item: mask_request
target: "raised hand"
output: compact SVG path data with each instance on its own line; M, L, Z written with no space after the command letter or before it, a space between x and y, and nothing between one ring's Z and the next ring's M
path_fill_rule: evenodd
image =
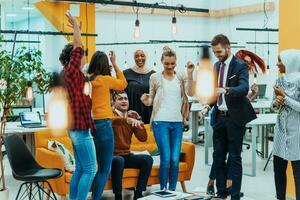
M148 100L150 99L150 95L149 94L145 94L145 93L141 96L140 100L145 104L147 104Z
M135 127L142 128L143 121L142 123L142 121L131 118L127 118L127 123L131 125L133 126L131 127Z
M280 96L285 97L286 95L286 93L285 93L283 88L279 86L274 86L273 88L276 95L276 96Z
M257 84L255 83L254 82L251 86L251 91L253 95L259 94L258 93L259 89Z
M72 27L74 30L75 26L80 27L80 26L77 21L75 17L72 16L70 12L68 12L65 14L68 19L68 20L70 27Z
M224 88L216 88L216 91L217 95L226 94L226 89Z
M69 11L68 13L67 11L66 16L68 19L68 21L71 27L73 28L74 32L73 42L74 48L78 47L82 47L83 46L82 43L80 30L80 26L77 21L76 18L73 17Z
M115 55L114 51L111 50L109 53L109 58L111 62L115 67L116 64L116 53Z
M284 107L285 102L284 101L284 97L280 96L279 97L278 95L274 101L274 106L275 106L280 109L283 105Z
M204 108L199 112L199 116L202 120L204 118L208 111L208 108Z
M139 114L135 111L131 110L130 109L127 113L128 117L136 119L140 119L141 118Z
M187 70L188 74L192 74L195 68L195 65L190 61L188 61L186 66L187 68Z

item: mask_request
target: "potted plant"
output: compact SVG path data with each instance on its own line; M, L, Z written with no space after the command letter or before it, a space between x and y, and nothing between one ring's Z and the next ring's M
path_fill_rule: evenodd
M0 198L1 196L1 191L7 193L7 189L5 184L4 173L3 161L2 148L2 137L4 133L5 128L6 118L10 111L12 105L16 105L17 104L24 99L26 93L26 89L28 89L28 83L30 83L38 89L34 92L40 93L44 93L48 90L50 79L50 73L46 72L43 66L41 59L42 55L40 50L34 49L30 49L26 47L20 47L12 57L11 53L5 50L0 51L0 110L2 113L1 121L0 138L0 182Z

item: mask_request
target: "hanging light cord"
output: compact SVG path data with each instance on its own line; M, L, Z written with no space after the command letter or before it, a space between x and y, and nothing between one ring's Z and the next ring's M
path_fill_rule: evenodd
M27 16L28 28L28 32L30 29L30 12L28 8L27 12ZM27 5L29 9L29 0L27 0ZM30 34L28 34L28 41L30 41ZM30 47L30 43L28 43L28 49Z
M85 12L86 16L86 33L88 33L88 12L87 14L88 10L88 7L87 9L88 5L88 0L86 0L86 5L85 3L86 9L86 14ZM87 57L88 55L88 36L86 36L86 50L85 53Z
M263 28L268 28L266 27L269 21L269 18L267 14L266 7L266 0L264 0L264 8L263 6L264 12L264 23Z

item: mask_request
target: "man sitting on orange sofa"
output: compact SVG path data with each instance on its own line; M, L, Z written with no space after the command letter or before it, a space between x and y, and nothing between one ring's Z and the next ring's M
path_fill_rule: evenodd
M133 134L135 135L137 139L144 143L147 139L147 134L142 122L138 113L134 111L128 111L129 104L127 95L125 91L115 93L113 98L114 102L114 114L115 116L112 122L114 133L114 154L115 156L112 162L111 177L113 192L115 196L115 200L122 200L122 182L123 172L124 168L133 168L141 170L138 177L137 185L134 192L134 200L142 197L142 192L146 190L147 183L151 172L153 161L152 156L144 154L135 155L130 152L131 139Z

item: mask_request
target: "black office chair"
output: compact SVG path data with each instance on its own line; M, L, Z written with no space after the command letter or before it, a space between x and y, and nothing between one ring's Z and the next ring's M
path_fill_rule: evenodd
M53 191L51 186L47 180L52 179L59 178L63 172L59 169L47 169L42 167L37 163L24 142L20 137L14 134L15 135L4 136L3 138L7 153L7 156L12 170L12 174L15 179L21 181L25 181L21 185L17 193L16 200L17 200L20 195L20 199L23 199L28 196L30 200L31 199L36 199L36 194L40 200L44 199L44 193L48 198L57 200L57 199ZM25 191L21 194L23 186L25 186ZM44 186L50 190L48 192Z

